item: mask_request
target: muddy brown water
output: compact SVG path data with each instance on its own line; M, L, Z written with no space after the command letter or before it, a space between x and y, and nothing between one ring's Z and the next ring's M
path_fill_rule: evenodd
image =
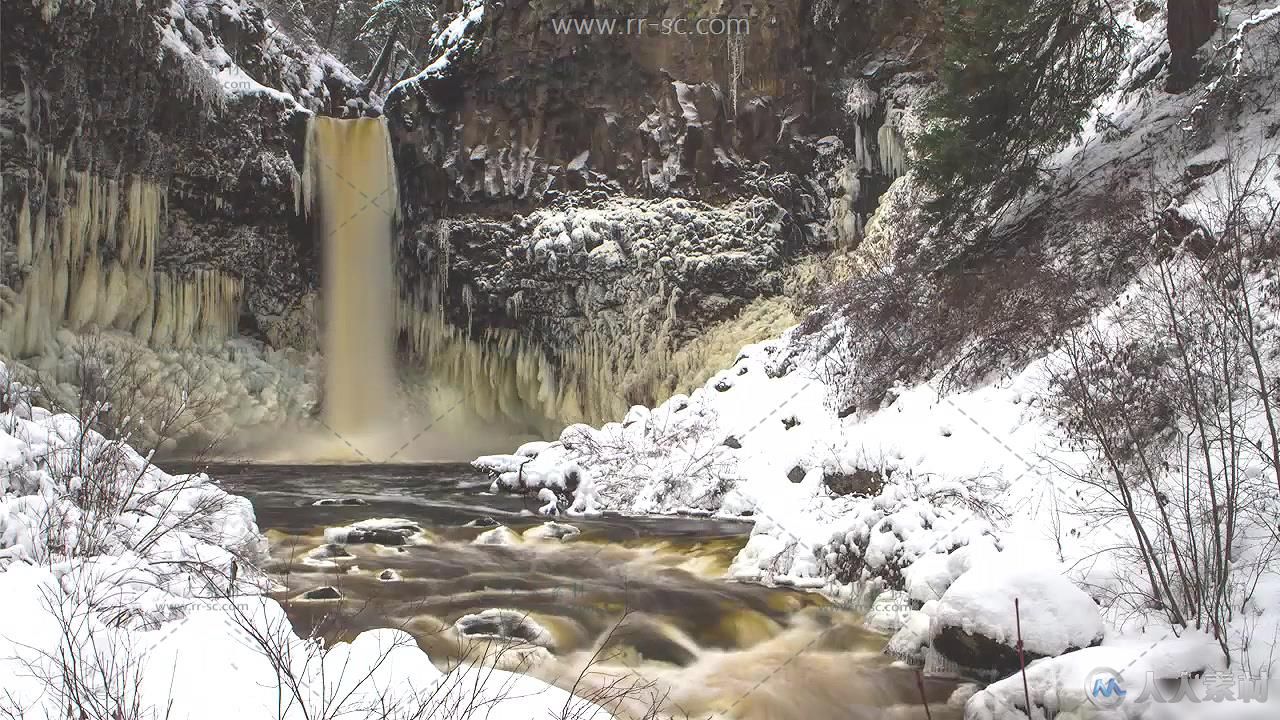
M308 466L223 465L177 468L208 470L227 490L248 497L271 544L266 569L283 588L277 594L299 633L321 635L329 641L348 640L367 628L394 627L408 631L442 669L466 660L527 673L609 706L619 717L726 718L773 720L844 720L850 718L959 718L959 707L947 703L957 687L953 682L917 676L880 652L887 638L863 628L860 617L813 593L727 581L722 577L751 530L747 523L704 518L642 518L618 516L561 519L580 531L571 539L528 539L505 545L475 544L491 520L519 534L544 524L522 497L488 494L488 479L465 464L405 466L374 465ZM376 518L401 518L422 529L401 545L326 542L325 530ZM341 599L304 599L319 588L335 588ZM314 505L327 499L359 504Z

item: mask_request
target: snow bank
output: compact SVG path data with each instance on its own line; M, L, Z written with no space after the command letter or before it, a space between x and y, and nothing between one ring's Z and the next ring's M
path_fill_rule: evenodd
M1037 717L1060 717L1095 718L1099 720L1125 720L1147 717L1155 703L1137 701L1141 688L1151 679L1175 680L1190 672L1214 673L1224 668L1211 638L1196 634L1181 638L1162 635L1142 636L1029 663L1026 670L1032 705L1038 708ZM1025 694L1021 675L1014 675L991 685L974 695L966 704L966 718L973 720L1010 720L1027 718ZM1100 679L1104 682L1114 677L1126 692L1133 693L1122 700L1099 697L1091 702L1093 681ZM1222 708L1223 717L1242 717L1252 709L1241 703L1231 703ZM1207 705L1195 708L1197 717L1202 717ZM1176 709L1165 711L1176 717Z

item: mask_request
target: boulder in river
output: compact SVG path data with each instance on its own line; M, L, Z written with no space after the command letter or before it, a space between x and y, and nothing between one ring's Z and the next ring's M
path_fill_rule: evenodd
M318 565L326 567L335 567L337 562L342 561L353 560L354 556L341 545L334 543L329 543L316 548L308 553L304 562L308 564Z
M344 497L342 498L324 498L316 500L311 504L314 506L367 506L368 502L360 498L350 497Z
M558 540L562 542L571 540L580 534L580 530L572 525L550 521L524 531L522 535L525 540Z
M331 543L356 544L404 545L416 536L421 536L423 531L420 526L409 520L397 518L377 518L358 522L352 525L325 529L325 539Z
M523 538L512 530L504 526L499 526L479 534L473 541L473 544L484 545L513 545L523 542Z
M465 637L480 638L498 638L506 640L517 640L546 648L553 648L554 639L550 631L529 617L528 613L513 609L491 608L475 614L464 615L455 622L455 626L459 633Z
M340 591L332 586L324 586L304 592L300 597L305 600L339 600L343 597Z

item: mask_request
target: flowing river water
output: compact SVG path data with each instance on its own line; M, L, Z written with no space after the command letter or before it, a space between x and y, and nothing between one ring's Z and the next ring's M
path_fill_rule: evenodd
M283 588L276 594L300 634L320 634L329 641L348 640L367 628L394 627L408 631L441 669L465 660L525 672L607 705L621 717L830 720L857 718L959 718L959 708L946 704L957 684L918 676L881 653L887 638L864 628L859 615L835 606L818 594L728 581L723 575L750 532L750 524L703 518L642 518L615 516L566 520L580 532L570 538L537 537L544 522L521 497L488 494L488 479L466 465L383 465L297 466L227 465L204 467L230 491L250 498L271 548L267 570ZM331 530L376 518L405 520L362 539ZM485 532L496 543L475 542ZM496 522L513 532L492 531Z

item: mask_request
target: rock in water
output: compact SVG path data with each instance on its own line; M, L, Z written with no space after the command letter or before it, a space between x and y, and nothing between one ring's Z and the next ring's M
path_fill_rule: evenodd
M308 555L308 559L319 560L335 560L350 559L355 557L345 549L342 545L334 543L329 543L313 550Z
M505 526L499 526L478 535L473 541L473 544L486 545L513 545L523 542L523 538L510 529Z
M342 599L342 594L335 588L331 586L325 586L307 591L301 595L301 599L310 600L338 600Z
M388 519L377 518L359 522L349 526L325 529L325 539L331 543L358 544L375 544L396 546L408 543L411 538L422 534L422 528L412 521L396 518Z
M498 638L506 640L521 640L530 644L548 648L554 647L554 638L547 629L530 618L527 613L512 609L491 608L476 614L465 615L456 621L455 626L460 634L466 637L479 637Z
M323 498L312 502L313 506L367 506L368 502L359 498Z
M572 525L549 521L541 525L526 530L523 534L523 538L530 540L558 540L563 542L571 540L580 534L580 530Z

